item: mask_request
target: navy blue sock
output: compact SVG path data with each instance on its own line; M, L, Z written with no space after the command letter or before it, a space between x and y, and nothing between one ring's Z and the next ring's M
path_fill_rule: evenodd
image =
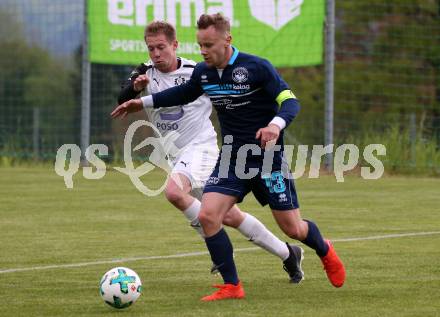
M225 284L232 284L237 285L239 282L237 273L235 265L233 258L233 247L226 232L223 228L213 236L205 238L205 241L213 262L218 268L223 278Z
M308 223L308 233L305 240L302 241L303 243L316 251L316 254L320 257L322 257L326 255L328 251L328 246L325 242L316 224L311 221L303 219Z

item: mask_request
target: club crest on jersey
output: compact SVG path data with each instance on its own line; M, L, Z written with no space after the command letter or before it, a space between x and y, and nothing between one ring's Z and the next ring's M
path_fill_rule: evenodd
M180 76L178 76L178 77L174 79L174 82L175 86L178 86L185 83L186 81L186 79L184 77Z
M239 84L242 83L246 82L248 78L248 71L246 68L242 67L238 67L234 69L232 73L232 77L233 81Z

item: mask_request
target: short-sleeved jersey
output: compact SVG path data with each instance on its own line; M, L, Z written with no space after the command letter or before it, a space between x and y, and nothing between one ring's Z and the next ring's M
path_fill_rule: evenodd
M168 99L171 103L180 100L189 101L204 93L208 95L217 111L221 129L222 136L233 135L233 147L237 148L244 144L257 144L261 142L255 139L256 133L260 128L266 127L277 114L278 108L277 98L281 92L290 89L286 83L268 61L259 57L239 52L237 48L233 47L233 53L226 67L220 73L216 68L207 66L204 62L197 64L192 74L190 81L181 87L181 89L153 95L154 107L162 107ZM282 145L283 141L282 131L276 144Z

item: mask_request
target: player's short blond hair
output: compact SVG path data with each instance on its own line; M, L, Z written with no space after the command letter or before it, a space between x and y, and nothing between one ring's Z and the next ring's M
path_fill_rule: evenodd
M148 36L156 36L159 34L164 34L167 39L170 43L176 40L176 31L174 27L170 23L163 21L153 21L146 26L144 32L144 37L145 41Z
M215 13L217 14L202 14L199 18L197 22L197 27L199 30L203 30L209 28L207 27L213 26L218 32L228 34L230 33L230 24L229 20L220 13Z

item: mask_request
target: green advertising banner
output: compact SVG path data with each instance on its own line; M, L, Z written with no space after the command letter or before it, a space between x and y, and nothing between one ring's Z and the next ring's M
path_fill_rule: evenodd
M178 55L200 62L199 48L196 39L196 20L203 13L211 14L221 12L231 21L232 28L233 44L244 52L261 56L271 61L276 67L314 65L322 63L323 53L323 30L325 11L325 0L88 0L89 41L90 49L90 61L95 63L124 64L136 65L148 59L148 54L143 38L144 27L153 20L166 20L176 27L179 44Z

